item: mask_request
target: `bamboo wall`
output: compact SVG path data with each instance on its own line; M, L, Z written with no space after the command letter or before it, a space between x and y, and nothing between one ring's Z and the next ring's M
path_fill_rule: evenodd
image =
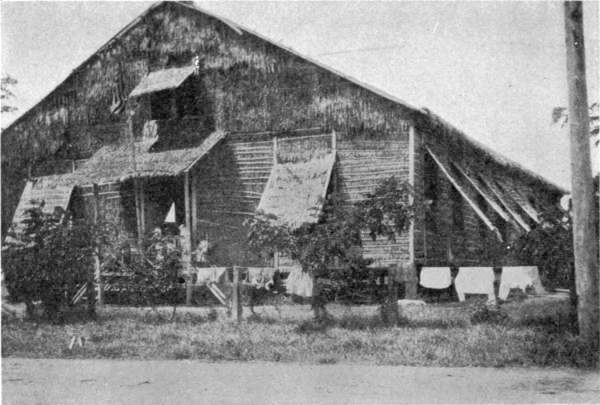
M423 209L416 212L414 237L415 245L415 259L418 264L433 266L448 265L450 250L456 264L466 266L500 266L526 264L517 262L514 256L508 251L498 260L493 259L493 249L498 246L498 239L483 223L472 207L462 197L460 205L464 222L464 230L458 230L453 227L452 185L438 168L437 173L439 191L437 208L432 214L435 220L435 227L428 226L425 220L425 213ZM560 195L551 191L529 178L510 171L478 152L470 144L448 137L440 137L438 131L417 131L415 143L415 204L423 207L425 178L424 163L427 145L448 169L454 162L484 177L507 184L508 196L515 199L521 198L521 194L535 198L539 210L550 209L558 204ZM507 223L487 204L478 204L490 221L496 225L505 223L506 231L503 236L506 241L513 241L524 233L523 229L513 220ZM531 227L536 225L527 216L527 221ZM478 195L471 195L472 200L476 201ZM525 212L518 212L525 218ZM519 195L512 189L519 190Z

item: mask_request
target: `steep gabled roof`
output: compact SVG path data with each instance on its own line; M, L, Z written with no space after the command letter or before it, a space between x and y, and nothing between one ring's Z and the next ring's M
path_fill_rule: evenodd
M140 23L143 19L153 11L167 3L176 5L193 11L222 23L239 35L248 35L253 36L282 50L293 56L308 62L376 95L408 111L421 122L425 122L432 126L441 126L452 135L468 143L501 166L509 170L522 173L534 180L559 193L565 194L567 191L537 174L523 167L517 163L492 150L492 149L469 137L463 132L431 112L427 109L415 107L397 97L326 65L316 60L268 38L260 34L218 15L200 8L191 2L170 2L162 1L153 4L139 16L123 28L100 48L80 65L60 84L34 106L13 122L7 129L11 128L27 116L56 91L74 74L88 65L101 55L103 51L109 49L121 38Z

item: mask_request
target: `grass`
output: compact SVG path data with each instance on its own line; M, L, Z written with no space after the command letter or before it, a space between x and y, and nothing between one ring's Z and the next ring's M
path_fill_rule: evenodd
M194 309L179 310L173 322L148 310L114 307L100 311L97 321L58 325L13 320L2 322L2 356L42 358L197 359L216 361L250 361L254 360L327 364L346 362L394 365L441 366L560 366L593 367L599 360L568 330L569 306L565 300L546 301L538 299L504 305L502 322L484 322L473 324L470 319L478 310L478 305L448 304L406 307L402 310L407 322L400 327L386 327L380 322L377 306L349 307L334 305L328 307L333 317L329 321L317 323L311 320L310 306L286 305L276 310L272 307L258 308L258 315L247 316L239 325L230 321L222 310ZM73 333L81 333L86 339L86 345L69 350L68 344ZM165 316L170 308L164 308Z

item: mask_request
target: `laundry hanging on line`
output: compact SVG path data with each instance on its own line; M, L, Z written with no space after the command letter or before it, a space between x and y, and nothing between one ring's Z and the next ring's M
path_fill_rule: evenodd
M289 272L288 278L284 282L286 288L286 292L292 295L296 295L304 297L312 297L313 289L313 283L312 279L309 274L305 272L300 268L295 268Z
M247 270L248 278L248 282L252 285L259 287L265 287L268 283L272 281L276 269L272 268L256 267L248 267Z
M465 301L465 294L484 294L488 296L488 302L496 302L494 291L494 272L492 267L460 267L457 276L454 281L455 288L460 302Z
M516 288L521 289L524 293L528 287L531 287L536 295L542 295L547 293L542 284L537 266L510 266L502 268L501 278L499 290L499 298L506 300L511 289Z
M451 286L452 282L451 271L449 267L422 267L420 274L420 282L419 282L422 287L433 289L445 289Z
M206 268L196 268L197 279L196 284L204 284L212 282L219 283L224 283L226 279L227 273L227 267L212 267Z

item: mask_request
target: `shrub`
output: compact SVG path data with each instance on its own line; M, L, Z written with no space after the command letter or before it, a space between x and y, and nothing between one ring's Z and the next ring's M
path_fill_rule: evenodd
M318 223L305 223L296 228L276 224L275 217L268 215L257 215L245 223L249 228L248 245L268 256L277 251L300 263L303 270L311 275L313 280L312 306L315 314L315 318L326 317L325 305L341 293L348 295L346 291L361 286L370 278L367 266L372 261L362 257L362 232L366 230L374 241L380 235L394 241L396 235L407 230L412 216L413 209L410 197L412 190L409 184L390 177L379 184L373 193L365 195L365 200L351 205L338 194L330 194L324 204ZM396 303L396 297L391 302Z
M490 324L505 325L509 323L510 319L506 311L499 307L495 307L487 305L482 305L475 310L471 316L470 320L472 324L479 324L483 323Z
M184 280L182 276L182 250L178 243L176 236L165 236L160 231L156 231L149 237L145 238L142 242L142 249L140 253L131 254L131 248L127 246L112 247L113 254L107 266L120 276L111 283L126 296L128 304L138 306L147 306L154 307L161 304L170 304L176 306L178 302L182 302L185 293L182 287Z
M572 224L569 216L557 210L541 213L541 223L529 232L514 242L512 247L517 257L525 262L537 265L540 270L540 276L544 285L550 288L568 288L574 291L574 261L572 237Z
M44 213L39 205L27 210L23 233L11 234L5 243L2 254L5 283L11 300L17 302L26 302L29 316L33 314L33 302L41 301L45 316L52 321L61 321L63 312L71 303L72 298L81 286L93 278L93 256L95 245L95 228L89 224L69 217L63 210L58 209L52 214Z

